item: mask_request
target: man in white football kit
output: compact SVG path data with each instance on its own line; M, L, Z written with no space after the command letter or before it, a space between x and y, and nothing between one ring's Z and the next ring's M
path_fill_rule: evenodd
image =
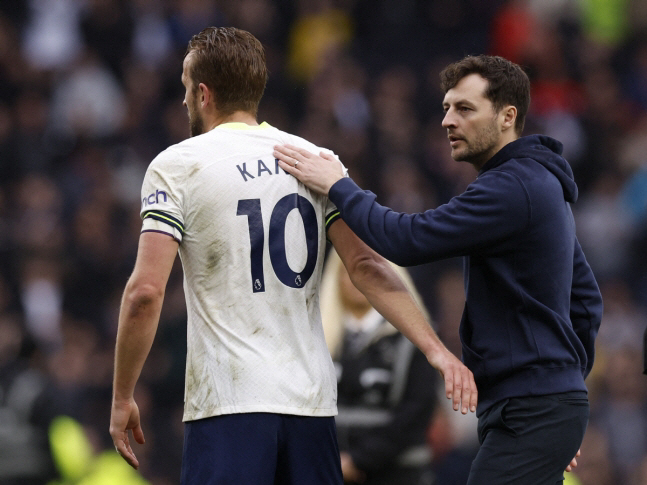
M170 235L179 243L179 252L184 272L188 317L186 387L184 421L190 421L223 414L261 412L314 416L335 415L336 381L320 322L318 292L325 247L324 219L334 211L327 198L312 193L278 166L271 154L273 145L286 140L306 146L306 142L267 125L251 126L244 123L223 123L203 135L193 137L162 152L150 165L143 183L142 232L152 231Z
M321 150L304 140L256 122L256 112L267 78L263 48L251 34L234 28L209 28L192 38L184 61L182 78L192 137L163 151L149 166L142 188L143 225L135 269L125 289L119 320L110 431L118 452L134 467L140 466L129 443L128 429L139 444L144 442L137 406L133 398L134 388L153 341L170 270L178 250L182 261L188 318L185 402L185 437L182 471L182 484L342 484L333 417L336 413L336 377L322 331L318 294L327 235L346 266L353 281L377 309L423 351L430 363L444 375L447 396L465 413L476 406L476 390L472 375L440 342L393 270L350 231L326 196L318 196L281 169L272 154L275 144L289 144L315 151Z

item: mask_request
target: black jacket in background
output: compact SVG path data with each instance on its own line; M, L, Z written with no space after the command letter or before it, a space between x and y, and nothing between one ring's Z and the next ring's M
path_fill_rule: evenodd
M352 339L352 334L347 331L341 353L334 361L338 377L338 414L336 422L340 451L348 452L359 469L367 473L367 483L382 483L388 475L392 483L406 483L400 474L403 468L428 468L430 460L415 464L401 462L413 451L428 450L425 439L425 433L436 403L436 373L419 350L400 333L382 332L385 326L392 328L385 320L376 330Z
M594 344L602 316L602 299L595 279L575 235L575 225L570 205L577 200L577 189L570 166L561 156L562 145L549 137L535 135L521 138L507 145L484 165L477 178L463 193L436 209L416 214L397 213L378 204L373 193L363 191L349 179L342 179L331 187L329 196L350 228L371 247L386 258L400 265L414 265L456 256L465 256L466 302L460 330L463 347L463 361L474 374L479 392L478 416L498 400L515 396L541 395L587 389L583 381L593 366Z

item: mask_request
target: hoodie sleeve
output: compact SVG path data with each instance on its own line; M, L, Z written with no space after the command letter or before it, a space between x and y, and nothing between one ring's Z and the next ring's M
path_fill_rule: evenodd
M530 207L527 193L522 183L515 175L500 171L488 171L472 183L464 193L451 199L449 203L422 213L412 214L398 213L377 203L375 194L361 189L349 178L342 179L334 184L330 190L329 197L340 211L342 218L359 237L379 254L401 266L410 266L456 256L463 256L507 240L526 227L530 219Z
M594 360L594 344L602 318L603 306L601 294L596 281L579 243L576 238L574 249L574 257L573 278L571 294L570 318L574 330L584 346L587 356L584 378L588 376L592 368Z

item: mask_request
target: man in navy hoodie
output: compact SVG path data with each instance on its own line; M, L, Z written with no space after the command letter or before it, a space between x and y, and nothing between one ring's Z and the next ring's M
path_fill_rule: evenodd
M480 450L472 465L468 485L538 485L562 483L564 469L573 465L588 422L589 407L584 380L593 366L595 340L602 316L602 301L597 284L576 237L571 205L578 197L570 166L561 155L562 143L545 136L521 136L530 100L529 79L519 66L499 57L471 55L447 67L441 74L445 115L442 126L446 129L453 159L471 163L479 173L476 180L462 193L436 209L416 214L400 214L378 204L374 194L360 189L350 178L344 178L337 160L325 154L317 156L291 146L274 147L282 167L317 192L328 195L349 227L378 253L400 265L410 266L456 256L464 256L466 301L460 329L463 361L474 374L479 394L478 406Z

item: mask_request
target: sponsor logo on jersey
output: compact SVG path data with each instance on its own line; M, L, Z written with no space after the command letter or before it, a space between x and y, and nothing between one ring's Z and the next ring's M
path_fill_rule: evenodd
M156 204L160 202L160 196L164 197L163 198L164 203L165 202L167 201L167 195L165 191L157 190L155 192L150 194L149 196L145 197L142 199L142 203L143 207L145 207L149 205Z

